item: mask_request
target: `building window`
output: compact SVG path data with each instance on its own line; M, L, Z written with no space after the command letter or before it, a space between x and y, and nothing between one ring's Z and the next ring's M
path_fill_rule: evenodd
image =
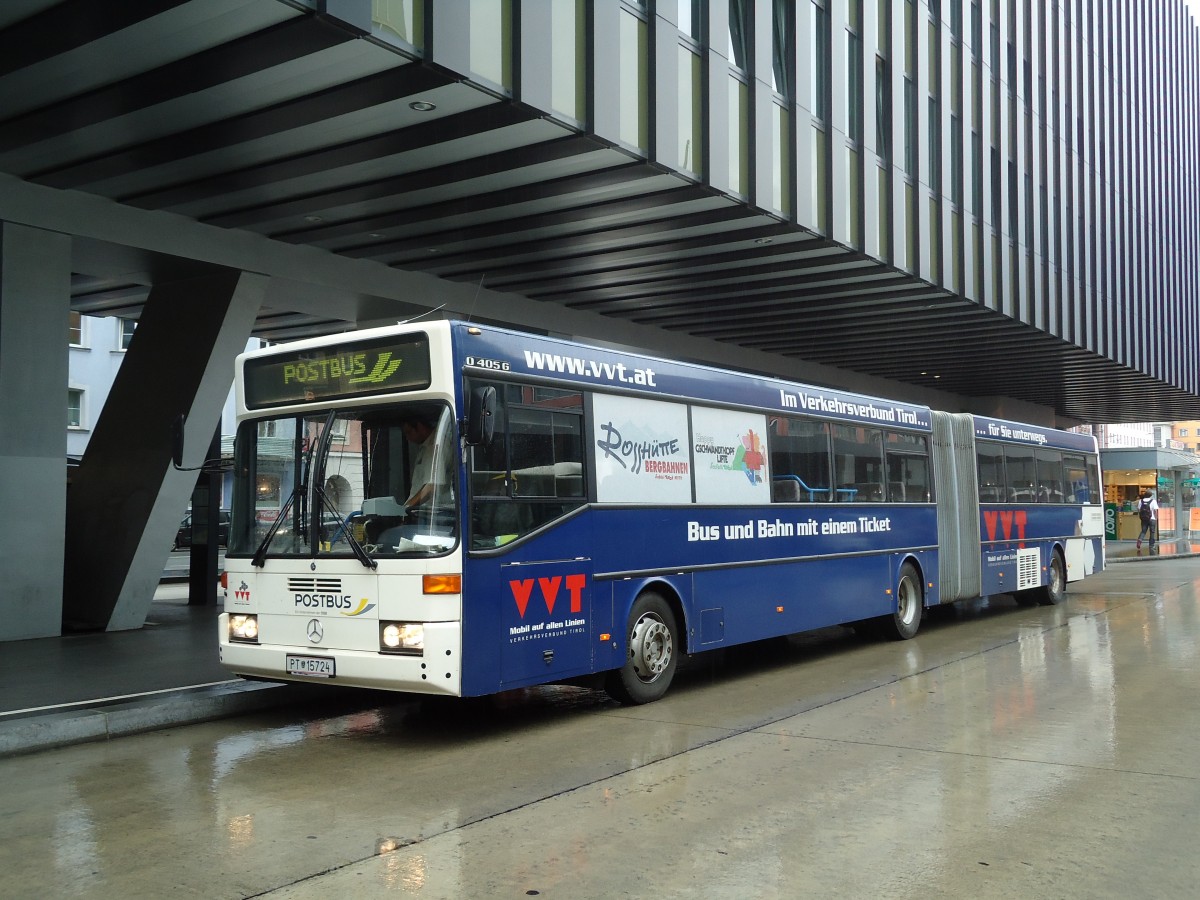
M419 0L372 0L372 21L378 31L384 35L393 35L408 44L421 50L423 46L423 3Z
M550 4L549 12L551 19L551 105L554 110L576 120L582 120L585 114L586 104L585 80L584 70L586 59L585 30L583 26L585 15L583 0L571 0L567 2Z
M340 416L333 421L330 431L332 443L345 445L348 441L348 419Z
M69 313L69 324L68 328L69 342L70 346L83 346L83 316L79 313L73 311Z
M777 103L773 105L773 158L772 207L789 216L791 212L791 139L790 116L788 109L785 105Z
M678 16L678 26L680 31L697 42L701 42L701 30L703 18L702 11L702 0L678 0L677 12Z
M68 389L67 394L67 424L69 428L82 428L82 413L83 391L78 389Z
M904 135L905 143L904 174L908 179L915 180L917 176L917 121L916 98L916 85L912 78L906 75L904 81L904 112L905 120Z
M811 7L813 19L813 41L811 81L813 95L811 99L812 115L823 123L828 120L829 107L828 98L829 44L827 13L819 0L813 0Z
M750 43L749 12L751 0L729 0L728 11L729 51L729 63L741 71L749 71L749 47Z
M682 170L702 175L702 132L703 118L701 80L701 57L688 48L681 45L678 50L678 82L679 94L678 117L678 165Z
M772 29L772 87L776 93L788 98L793 97L789 61L793 58L792 43L794 32L792 17L794 5L790 0L775 0L773 6Z
M135 330L137 325L137 321L133 319L127 319L123 318L119 319L120 325L120 350L128 350Z
M880 56L876 56L876 150L881 162L889 165L891 161L891 93L890 70L886 60Z
M913 0L906 0L903 8L904 20L904 78L903 91L904 113L904 139L905 145L904 168L905 177L915 182L918 178L917 165L917 148L918 132L917 128L916 43L916 12Z
M749 111L748 86L737 77L731 76L729 87L729 184L731 192L744 196L748 194L749 176L749 158L747 137L749 132Z
M934 194L941 194L941 142L942 138L940 100L941 51L937 23L936 19L929 22L927 33L929 45L929 56L928 135L929 185Z
M848 48L848 135L851 142L857 146L862 144L863 115L862 42L860 37L854 30L847 30ZM857 7L857 0L852 0L851 8Z
M647 70L648 51L647 44L647 22L624 8L620 16L619 38L620 46L620 117L619 136L621 141L632 147L643 149L647 147L648 115Z
M511 0L470 0L470 67L472 72L509 90L512 85L512 19Z

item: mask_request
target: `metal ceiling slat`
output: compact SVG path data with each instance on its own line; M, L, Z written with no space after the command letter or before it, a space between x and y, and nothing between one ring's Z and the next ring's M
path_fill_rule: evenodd
M563 253L550 256L540 264L524 263L488 268L489 282L496 286L513 285L532 291L557 290L569 291L574 283L598 277L601 273L617 271L645 280L664 273L674 274L685 268L701 279L705 270L718 266L732 267L746 255L739 251L719 252L734 239L740 243L764 236L778 236L780 225L762 225L733 232L672 240L665 237L662 243L640 243L632 241L619 250L589 250L587 243L568 239L558 242L538 242L538 249L545 247L549 255L559 248ZM738 274L748 276L761 272L764 254L756 254L751 263L737 269ZM686 226L688 222L676 219L651 223L662 233ZM778 254L796 255L803 252L804 244L779 245ZM478 262L476 269L458 273L466 276L479 273ZM653 228L639 229L643 235L653 233ZM662 262L663 255L672 255L671 262ZM571 274L564 277L561 273L565 267Z
M673 278L665 276L651 279L611 276L592 279L602 285L588 290L558 291L530 290L529 295L539 299L558 301L573 308L603 308L606 301L642 301L661 295L681 296L690 290L704 290L713 291L725 287L728 294L748 298L754 295L739 278L744 274L740 269L725 279L691 277L681 274ZM777 287L793 288L799 293L802 288L824 288L832 292L840 287L848 291L885 279L894 279L894 275L882 267L848 270L842 278L828 271L815 275L805 275L759 280L754 286L761 291ZM643 302L636 302L635 307L646 308ZM912 284L896 279L895 284Z
M544 225L586 220L598 210L607 211L613 207L603 204L573 205L559 212L544 216L524 217L460 229L424 231L418 237L375 243L367 242L371 232L382 232L395 225L396 213L329 224L315 225L309 228L275 235L276 239L296 243L320 243L339 238L359 237L362 243L340 252L350 256L387 259L389 254L434 247L452 238L465 241L527 228L528 218L535 218ZM657 177L657 173L634 163L540 182L529 186L510 188L404 209L405 220L437 223L468 213L507 207L540 199L552 198L565 199L573 195ZM704 196L698 188L683 188L678 198L667 198L662 191L613 201L621 210L654 209L661 202L684 202Z
M889 338L903 338L909 335L922 335L932 329L951 324L962 326L977 324L981 317L948 312L938 316L925 316L912 312L912 300L888 298L876 306L843 311L822 313L820 317L775 315L771 317L732 317L725 323L695 333L723 341L729 341L767 353L774 353L791 346L801 337L806 341L821 341L823 348L853 347L856 342L869 340L879 330L870 328L881 319L907 323L902 329L890 324L883 326ZM943 339L940 331L934 331L938 341Z
M337 206L380 199L418 189L426 189L435 184L451 184L504 171L509 167L523 168L593 152L597 149L588 141L575 137L566 137L498 153L484 155L460 162L353 185L337 190L276 202L255 205L205 218L206 223L227 227L249 227L257 223L304 215Z
M117 3L98 3L93 0L67 0L0 31L0 77L39 62L70 51L190 1L186 0L123 0Z
M119 198L124 202L144 208L168 208L246 190L259 188L290 179L301 179L389 156L434 146L464 133L483 134L526 121L528 117L507 106L492 105L423 124L300 154L290 152L282 143L275 160L241 168L232 168L213 176L174 184L168 187ZM437 78L417 77L407 89L414 93L439 85Z
M423 268L441 275L474 275L485 269L491 283L519 282L528 277L536 278L548 270L551 276L564 265L582 272L610 267L619 259L633 261L648 254L684 253L696 247L712 247L712 238L672 238L672 233L687 229L695 230L707 225L724 225L745 218L740 211L728 208L675 216L659 200L652 206L642 203L624 205L630 210L638 209L648 213L627 224L603 228L582 229L553 238L529 238L525 233L534 230L546 231L551 219L561 221L561 217L551 215L526 217L507 221L505 233L512 239L478 248L469 247L451 254L440 253ZM576 221L586 223L595 207L589 207L586 212L574 211ZM455 238L469 244L471 239L456 233ZM392 257L393 264L404 264L404 258ZM652 214L661 210L660 218Z
M813 258L802 275L785 276L755 283L755 294L749 297L736 279L719 288L711 278L691 278L683 284L678 281L649 284L636 290L601 289L575 293L577 300L566 294L558 299L564 306L614 314L645 314L650 319L658 312L677 313L688 326L702 326L696 322L695 307L703 307L703 311L716 310L715 303L724 302L744 311L749 299L764 306L784 304L790 306L808 299L826 299L836 295L872 294L890 286L912 287L912 282L902 280L891 270L856 260L852 277L845 277L843 269L830 270L828 258ZM784 296L769 299L769 293L784 292Z
M333 116L368 108L402 97L416 94L447 83L446 76L425 67L405 65L268 107L177 132L68 165L32 173L27 176L28 180L58 188L73 188L147 168L184 161L199 154L233 146L309 125L315 125Z
M315 17L303 16L158 67L140 74L0 122L0 152L68 134L72 131L149 107L291 61L296 60L352 39L352 35Z

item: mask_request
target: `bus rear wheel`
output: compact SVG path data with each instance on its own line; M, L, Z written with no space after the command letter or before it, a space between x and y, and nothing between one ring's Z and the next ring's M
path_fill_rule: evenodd
M1038 605L1057 605L1064 601L1066 596L1066 583L1065 566L1062 556L1058 551L1054 549L1050 563L1048 583L1034 592Z
M662 697L669 687L676 669L679 650L678 627L674 613L665 599L655 592L644 592L634 603L629 616L626 637L626 660L622 667L609 673L605 690L616 700L626 705L639 705L655 701Z
M908 640L915 636L921 623L923 608L923 593L921 580L915 567L907 561L900 569L895 596L895 606L892 614L881 618L879 622L885 635L893 640Z

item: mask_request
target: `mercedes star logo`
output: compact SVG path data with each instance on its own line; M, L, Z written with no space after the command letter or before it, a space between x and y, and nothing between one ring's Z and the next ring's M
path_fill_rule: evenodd
M314 618L308 622L307 629L307 636L311 643L318 644L323 638L323 628L320 621Z

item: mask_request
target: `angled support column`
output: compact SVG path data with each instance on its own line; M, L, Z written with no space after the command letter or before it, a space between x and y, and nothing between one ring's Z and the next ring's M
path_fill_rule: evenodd
M234 357L245 347L268 282L265 276L218 269L211 276L153 287L68 497L63 630L120 630L140 628L144 624L180 519L197 476L195 472L176 472L171 463L171 424L181 412L187 416L185 465L198 465L216 426L233 378Z
M0 221L0 641L59 635L61 626L63 545L66 503L66 409L67 399L71 238L59 234Z

